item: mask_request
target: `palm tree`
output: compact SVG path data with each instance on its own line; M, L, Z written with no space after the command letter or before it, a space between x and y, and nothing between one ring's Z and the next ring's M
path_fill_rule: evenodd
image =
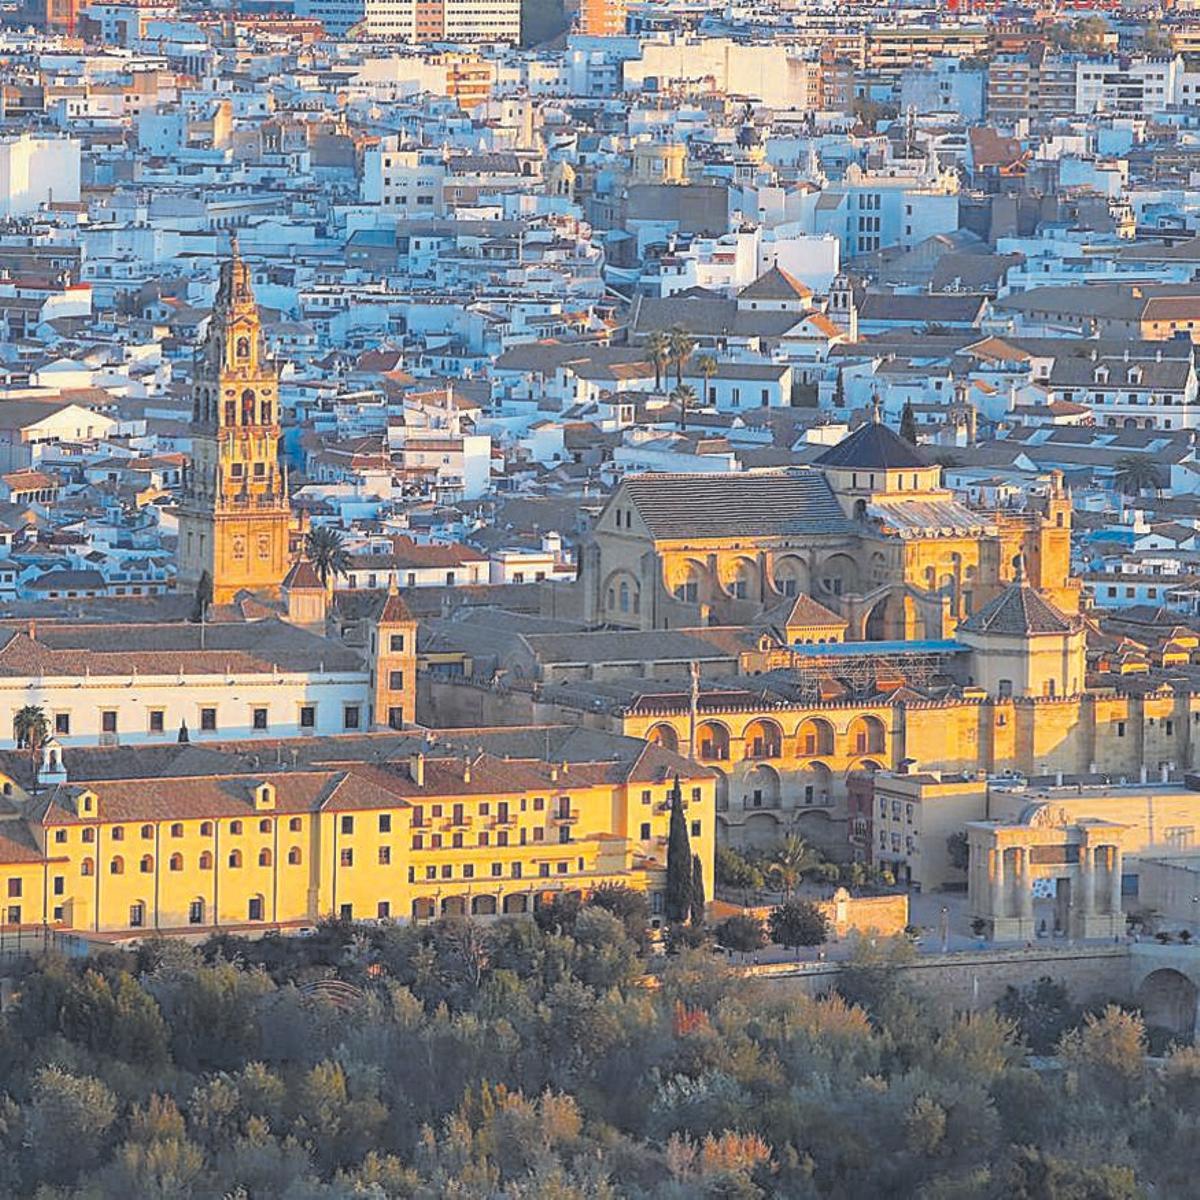
M662 376L670 361L670 341L666 333L657 331L650 334L644 343L645 361L651 364L655 371L655 391L662 391Z
M1160 486L1160 480L1157 467L1152 457L1146 454L1127 454L1118 459L1114 465L1114 480L1119 490L1124 494L1130 496L1137 496L1146 490L1152 489L1157 492Z
M690 358L696 346L695 340L687 329L679 324L672 326L668 336L670 361L674 363L677 389L682 385L682 374L685 365Z
M688 408L695 403L697 396L695 389L690 384L679 384L671 394L671 398L680 406L680 430L686 430L686 423Z
M789 834L776 852L768 867L768 874L777 881L786 897L790 898L804 875L821 863L820 855L803 838L796 834Z
M350 563L341 532L331 526L317 526L306 535L305 544L305 551L322 583L328 585L331 579L347 573Z
M704 379L704 401L706 405L712 402L712 398L709 393L709 382L718 370L718 364L715 358L709 354L701 354L696 357L694 368Z
M17 711L13 720L14 735L18 748L24 748L29 752L36 780L38 764L42 748L49 738L50 730L44 709L36 705L26 705Z

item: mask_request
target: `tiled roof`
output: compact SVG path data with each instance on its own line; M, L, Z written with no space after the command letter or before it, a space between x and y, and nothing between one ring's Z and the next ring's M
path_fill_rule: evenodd
M728 535L767 536L850 533L856 526L844 515L825 478L817 472L802 470L786 474L696 475L654 474L631 477L624 482L618 494L632 503L655 538L711 537Z
M848 622L838 614L825 607L810 596L802 594L797 596L786 620L786 626L817 627L835 627L844 628L848 626Z
M1072 632L1079 627L1078 619L1067 615L1040 595L1036 589L1022 581L1018 581L960 624L958 629L973 633L986 633L1017 636L1033 634L1064 634Z
M774 301L791 301L813 297L813 290L779 267L773 267L741 290L738 294L738 299Z
M880 421L868 421L846 438L817 457L815 465L841 469L890 470L920 469L929 465L916 448Z

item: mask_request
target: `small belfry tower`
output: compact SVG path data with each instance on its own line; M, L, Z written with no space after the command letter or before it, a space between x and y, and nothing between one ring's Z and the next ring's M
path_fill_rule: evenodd
M212 582L214 604L228 603L243 589L275 595L288 568L290 511L284 470L277 455L280 433L277 371L265 352L260 319L248 267L240 257L235 236L229 261L224 262L206 343L196 363L193 384L193 454L179 515L178 572L180 590L195 586L206 571Z
M372 626L370 644L373 691L373 722L376 728L401 729L414 723L416 718L417 636L418 623L398 591L393 581Z

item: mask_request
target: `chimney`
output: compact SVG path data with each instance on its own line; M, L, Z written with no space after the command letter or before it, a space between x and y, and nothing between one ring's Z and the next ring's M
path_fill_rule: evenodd
M411 781L419 787L423 787L425 782L425 755L419 751L409 756L409 770Z
M463 782L468 784L471 780L471 764L469 759L464 760L463 778Z
M32 619L29 621L28 633L29 639L36 642L36 621Z
M557 764L550 764L550 778L552 782L557 782L559 777L559 769Z

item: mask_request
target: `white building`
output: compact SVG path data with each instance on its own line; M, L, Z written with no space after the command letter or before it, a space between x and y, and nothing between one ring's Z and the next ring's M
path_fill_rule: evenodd
M1115 58L1103 60L1089 59L1076 63L1076 89L1075 112L1081 115L1100 113L1131 115L1147 115L1164 112L1179 101L1183 70L1183 59L1177 56L1173 58Z
M0 218L28 216L36 212L40 206L52 202L78 203L80 196L80 174L81 152L80 143L73 138L39 137L24 133L19 136L0 140Z
M176 741L185 725L189 740L333 734L370 728L371 674L355 652L275 619L243 624L99 625L36 625L10 632L0 652L0 726L9 728L16 711L30 704L43 708L53 736L63 745L110 745Z
M364 155L362 185L362 194L365 203L381 205L399 218L443 217L445 211L443 187L447 172L442 153L438 150L399 150L396 138L385 138L379 146L368 148Z

